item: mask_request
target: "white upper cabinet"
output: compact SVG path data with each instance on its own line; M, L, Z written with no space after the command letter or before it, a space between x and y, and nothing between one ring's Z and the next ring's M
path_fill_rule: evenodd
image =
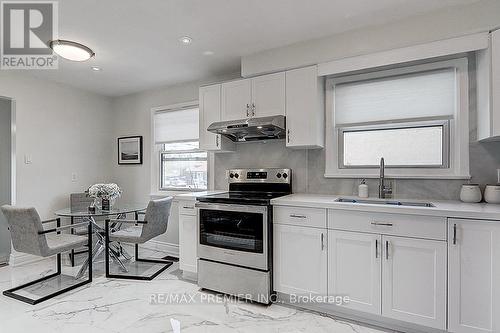
M200 87L199 92L199 110L200 114L199 118L200 126L199 142L201 150L214 151L234 151L234 144L227 139L207 131L210 124L221 120L221 84L217 84L215 85Z
M448 331L456 333L475 333L500 332L500 225L498 221L488 221L457 219L449 219L448 240L448 252L449 256L448 273L448 316L449 324Z
M440 241L387 236L382 236L383 257L382 262L383 280L382 287L382 315L385 317L443 330L446 330L446 287L447 283L446 264L446 242Z
M317 66L312 66L286 72L286 121L287 131L286 146L290 148L320 148L324 147L324 120L325 116L324 101L324 79L317 76Z
M285 73L276 73L278 74L273 74L256 77L251 79L252 85L252 100L250 112L250 116L261 117L279 115L285 115Z
M482 50L477 52L477 107L478 117L477 115L478 127L477 132L478 140L500 140L500 29L491 33L490 38L490 48Z
M274 224L273 228L274 252L273 271L274 287L275 291L287 294L298 294L302 295L311 293L325 296L327 292L327 234L326 229L294 226L290 225Z
M248 118L250 114L252 99L251 87L252 88L251 80L246 79L222 83L222 120L227 121Z
M329 296L343 295L348 295L350 300L347 304L341 305L351 309L381 315L381 236L374 234L328 230L328 292Z

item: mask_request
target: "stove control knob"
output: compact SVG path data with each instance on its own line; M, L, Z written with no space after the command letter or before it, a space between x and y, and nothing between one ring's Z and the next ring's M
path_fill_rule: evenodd
M229 176L230 178L234 178L234 174L232 173L230 173Z
M237 174L234 174L235 179L236 178L239 178L239 174L235 173Z
M276 177L279 178L281 178L282 174L281 176L281 173L277 173Z
M283 175L282 175L285 180L288 176L287 173L283 173Z

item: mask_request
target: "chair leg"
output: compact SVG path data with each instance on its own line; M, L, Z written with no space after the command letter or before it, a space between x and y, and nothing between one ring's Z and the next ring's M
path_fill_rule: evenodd
M75 253L74 249L72 249L70 254L71 266L72 267L74 267L75 263ZM71 217L71 222L70 222L72 226L74 223L74 217ZM71 232L71 234L74 234L74 230L72 227Z
M35 280L10 289L4 291L3 295L29 304L34 305L42 302L62 294L80 287L84 285L92 282L92 268L93 267L89 266L89 272L88 279L71 286L65 288L52 293L38 299L34 299L14 293L17 291L26 287L28 287L43 281L45 281L57 276L61 275L61 254L59 253L56 257L57 272L41 278ZM92 243L92 227L89 223L88 230L88 241L89 245L93 244ZM89 258L91 258L91 250L91 246L89 246Z

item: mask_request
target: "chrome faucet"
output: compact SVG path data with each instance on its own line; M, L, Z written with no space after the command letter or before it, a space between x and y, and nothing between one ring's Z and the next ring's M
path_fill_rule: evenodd
M379 198L390 198L392 195L392 187L390 186L386 186L385 183L385 162L383 156L380 160L380 167L379 188Z

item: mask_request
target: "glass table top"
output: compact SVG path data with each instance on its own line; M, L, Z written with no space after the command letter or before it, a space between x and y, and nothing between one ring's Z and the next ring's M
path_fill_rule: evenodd
M147 208L147 204L120 204L115 207L112 207L111 210L101 210L96 208L96 212L91 212L87 210L81 211L73 211L69 208L62 209L55 212L55 215L59 216L70 217L79 217L102 216L106 216L122 214L131 213L144 210Z

